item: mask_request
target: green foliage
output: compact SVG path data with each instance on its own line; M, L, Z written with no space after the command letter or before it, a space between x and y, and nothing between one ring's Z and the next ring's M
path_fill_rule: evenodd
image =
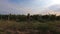
M23 21L28 21L28 17L26 17L29 16L30 21L41 21L39 22L51 21L60 20L60 16L52 15L54 14L50 15L27 15L27 16L25 15L14 15L8 14L10 15L0 15L0 19L7 20L15 20L20 22Z
M24 15L13 15L9 14L11 15L0 15L0 20L1 18L0 23L0 28L2 28L2 30L0 30L0 32L4 32L5 31L3 30L10 29L15 31L16 29L21 30L30 29L37 30L48 31L46 30L52 31L56 31L58 25L59 27L60 25L60 16L52 15L28 15L30 16L26 15L28 16ZM7 33L9 33L8 31ZM28 24L28 22L29 22L29 23Z
M7 31L6 34L10 34L12 33Z
M25 21L26 22L20 22L12 21L8 21L0 20L0 28L2 28L0 31L1 32L5 32L3 31L9 29L15 31L16 31L16 29L21 31L25 31L25 29L29 29L29 28L34 30L38 30L47 31L47 30L52 31L56 31L57 27L56 25L60 24L60 21L54 21L56 22L52 21L43 23L42 22L34 21L36 22L31 22L29 23ZM8 33L9 33L9 32L8 31Z

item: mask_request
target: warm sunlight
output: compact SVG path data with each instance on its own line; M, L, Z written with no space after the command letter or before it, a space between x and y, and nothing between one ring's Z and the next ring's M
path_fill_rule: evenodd
M55 4L60 4L60 0L53 0L51 1Z

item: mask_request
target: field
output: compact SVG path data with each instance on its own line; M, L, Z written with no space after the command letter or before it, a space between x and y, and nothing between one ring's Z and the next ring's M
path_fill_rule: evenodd
M25 15L14 15L8 14L10 15L0 15L0 34L60 34L60 16L52 15L29 15L31 14Z
M60 34L60 21L52 21L44 22L32 21L28 22L26 21L22 22L18 22L10 20L0 20L0 34Z

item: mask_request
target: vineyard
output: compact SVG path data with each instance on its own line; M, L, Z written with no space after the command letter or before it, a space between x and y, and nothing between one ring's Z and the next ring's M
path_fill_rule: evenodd
M31 14L25 15L13 15L9 14L11 15L0 15L0 34L60 34L60 16L52 15L29 15Z

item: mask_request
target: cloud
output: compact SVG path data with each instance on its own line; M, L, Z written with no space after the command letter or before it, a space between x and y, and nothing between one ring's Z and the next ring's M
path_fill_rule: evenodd
M0 0L0 14L11 14L9 13L14 14L28 14L26 13L34 14L38 14L44 11L41 10L44 10L46 7L47 9L47 7L50 3L50 1L48 0Z
M49 7L50 10L59 11L60 11L60 4L55 4L57 5L53 5Z
M44 13L47 14L56 14L57 16L60 15L60 5L53 5L44 10L42 14Z

